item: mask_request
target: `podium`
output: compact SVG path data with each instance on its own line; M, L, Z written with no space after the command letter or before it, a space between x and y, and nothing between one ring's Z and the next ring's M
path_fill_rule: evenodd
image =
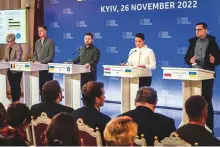
M195 95L201 95L202 93L202 80L214 79L214 71L204 70L205 69L191 68L178 68L166 67L162 67L163 73L163 79L176 80L181 80L182 82L182 90L183 102L182 121L180 125L181 126L187 123L188 121L188 117L186 114L185 108L184 105L186 101L190 96Z
M40 103L39 94L39 71L46 70L48 70L48 66L47 64L43 64L28 62L10 62L11 66L11 70L14 71L18 71L23 72L23 79L24 97L24 103L29 107L30 107L35 104Z
M82 65L71 64L55 63L49 63L49 72L52 73L56 73L63 74L64 95L65 101L65 105L66 105L75 109L76 109L80 108L81 94L81 75L79 74L90 72L90 69L88 68L84 68L84 66Z
M104 71L104 76L116 77L120 77L121 79L121 113L122 113L126 112L135 108L135 100L136 94L139 89L139 77L146 77L151 76L151 73L149 69L145 68L141 68L129 66L123 66L107 65L103 65Z
M0 91L1 89L0 94L0 103L1 101L3 105L7 106L10 102L9 102L7 97L7 93L6 82L7 84L6 80L7 72L6 70L10 68L11 68L11 67L10 63L6 62L0 62Z

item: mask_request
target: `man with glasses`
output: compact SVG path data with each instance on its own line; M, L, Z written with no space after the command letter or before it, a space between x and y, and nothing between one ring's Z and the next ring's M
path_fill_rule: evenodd
M184 58L186 63L192 67L215 71L215 66L219 65L220 63L220 58L219 60L220 55L219 48L216 42L216 38L213 36L207 34L207 24L202 22L197 24L196 25L196 36L190 39L189 40L190 44L188 48L187 52ZM214 79L209 79L211 80L203 80L202 83L202 94L205 98L208 103L208 116L206 122L207 126L212 130L213 130L214 122L213 123L214 117L214 112L212 102Z
M15 35L13 34L8 34L6 38L6 40L8 43L5 49L5 52L3 62L10 62L8 61L17 62L21 62L22 56L22 49L20 44L16 44L15 39ZM20 82L21 83L22 72L15 71L11 71L10 68L7 72L8 82L9 80L11 94L12 98L12 102L16 102L20 100L21 92Z

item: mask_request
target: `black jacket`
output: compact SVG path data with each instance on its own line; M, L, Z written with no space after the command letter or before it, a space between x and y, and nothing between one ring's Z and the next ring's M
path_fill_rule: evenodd
M174 120L170 118L160 114L154 112L148 108L143 106L137 106L136 109L129 111L121 115L124 116L128 116L132 118L138 125L138 135L144 134L146 139L147 145L149 146L153 146L154 144L154 137L157 136L159 141L165 138L170 136L170 134L176 130L174 122Z
M31 115L35 118L36 118L41 115L42 112L45 112L46 113L48 117L52 119L54 115L55 116L57 114L62 112L71 113L75 110L74 109L60 104L54 103L56 102L52 103L43 102L43 103L36 104L31 107Z
M198 142L198 146L220 146L220 141L214 137L211 133L206 130L205 127L197 125L191 124L187 124L181 127L176 131L180 138L184 140L194 146L196 142L197 144Z
M214 36L208 35L207 36L208 40L209 38L209 43L207 47L206 53L205 54L204 65L204 69L208 70L215 71L215 66L220 64L220 53L218 45L216 42L216 38ZM198 37L194 37L190 39L189 40L190 45L189 45L188 49L184 58L186 63L191 66L190 59L194 56L194 52L197 40L198 40ZM210 54L215 57L215 63L210 63L210 58L209 54Z

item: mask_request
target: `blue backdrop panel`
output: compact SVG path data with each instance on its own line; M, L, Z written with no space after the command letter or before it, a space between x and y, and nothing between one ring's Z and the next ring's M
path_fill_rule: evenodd
M209 33L217 37L217 42L220 43L220 0L131 0L49 0L45 0L45 23L48 27L49 36L55 41L56 47L56 53L55 62L63 62L65 58L70 57L66 60L72 60L75 56L68 57L83 45L84 34L87 32L93 32L95 39L95 45L101 50L101 57L98 68L98 80L105 82L106 96L106 100L120 101L120 79L115 77L103 77L103 73L102 64L118 65L128 54L130 49L134 47L134 37L136 33L141 32L146 35L146 44L154 50L157 60L157 69L153 71L153 86L158 92L160 106L176 107L180 108L182 105L182 89L180 81L162 80L162 72L161 67L165 66L178 67L186 67L183 60L187 48L189 44L187 40L195 35L195 24L201 21L207 22L209 27ZM219 69L217 69L217 76L215 83L213 102L216 111L220 111L219 104L220 106L220 80ZM62 75L56 74L54 77L62 82Z

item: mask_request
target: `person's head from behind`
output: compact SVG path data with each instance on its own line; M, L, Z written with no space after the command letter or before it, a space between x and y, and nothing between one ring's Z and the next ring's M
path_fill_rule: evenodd
M85 106L93 106L97 108L98 108L104 105L105 94L104 85L104 84L100 82L91 81L83 85L82 90L82 92L83 102Z
M0 128L2 128L6 126L6 111L4 106L0 101Z
M138 129L138 125L129 117L127 116L123 116L111 120L106 126L104 132L104 136L107 146L130 146L134 145L134 141L136 137Z
M16 39L14 34L12 33L11 33L7 35L6 40L8 44L9 47L12 47L15 43L15 39Z
M137 35L136 33L135 40L135 44L137 48L142 48L145 44L145 35L142 33L138 33Z
M47 27L45 25L42 25L38 26L38 33L40 38L45 38L47 35Z
M135 105L138 106L143 106L147 107L153 111L155 110L158 99L157 97L157 93L153 88L147 87L141 87L138 91L136 95L135 101Z
M206 23L202 22L201 22L197 24L196 25L196 30L195 28L196 34L196 35L198 38L202 38L206 37L207 33L207 31L208 27Z
M205 121L207 117L208 109L208 105L206 101L203 96L197 95L193 96L191 96L185 103L185 108L187 116L188 114L189 121L193 121L202 124L200 125L205 125Z
M12 127L15 128L24 128L24 129L30 124L31 118L31 113L29 109L25 104L19 103L12 103L7 110L7 124Z
M58 81L56 80L52 80L47 82L43 85L42 92L43 98L46 102L51 103L53 103L54 102L59 104L62 100L62 91Z
M86 33L84 37L84 42L86 46L89 46L93 44L93 37L92 33Z
M79 146L79 139L78 128L76 122L72 116L68 114L64 113L60 113L60 114L55 115L46 130L45 143L46 145L51 146Z

